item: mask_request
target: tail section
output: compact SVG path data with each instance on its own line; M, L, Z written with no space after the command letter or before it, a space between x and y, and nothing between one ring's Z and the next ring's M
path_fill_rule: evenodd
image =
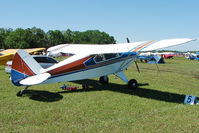
M26 51L19 49L21 50L18 50L13 59L11 73L11 79L13 84L17 86L21 86L20 81L30 76L36 75L41 73L43 69L39 64L39 63L35 61L35 59L30 56Z

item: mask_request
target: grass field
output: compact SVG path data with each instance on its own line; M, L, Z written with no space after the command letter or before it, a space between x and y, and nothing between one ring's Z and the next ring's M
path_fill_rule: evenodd
M156 65L150 64L139 63L141 74L138 73L134 64L125 72L128 78L135 78L139 83L139 89L135 91L128 90L126 85L119 79L117 79L113 76L109 76L110 84L105 86L98 83L98 79L91 79L83 81L71 82L69 84L80 87L76 92L64 91L59 88L63 83L33 86L21 97L17 97L16 93L23 88L14 86L9 80L9 75L4 72L4 67L0 66L0 132L18 132L22 133L41 132L59 132L57 133L69 132L148 132L199 132L199 106L197 105L192 106L183 104L185 95L191 94L189 95L199 96L199 62L187 60L181 57L166 60L166 64L158 65L160 72L158 72ZM89 84L90 89L83 91L80 84L85 82Z

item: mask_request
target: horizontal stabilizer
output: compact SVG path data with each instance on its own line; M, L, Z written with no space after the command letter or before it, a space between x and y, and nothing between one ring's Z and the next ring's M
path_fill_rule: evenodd
M48 79L51 75L52 74L47 73L43 73L41 74L40 74L28 77L27 78L20 81L20 85L21 84L25 86L28 86L40 84L41 83Z

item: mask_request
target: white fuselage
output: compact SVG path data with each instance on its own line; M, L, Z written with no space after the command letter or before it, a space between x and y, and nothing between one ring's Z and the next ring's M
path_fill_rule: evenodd
M84 68L86 69L78 70L71 72L63 74L58 74L60 75L53 76L41 84L53 83L60 82L72 81L86 79L98 77L113 74L119 72L125 69L135 61L136 56L132 56L128 58L127 57L120 60L119 61L108 64L105 62L104 61L103 65L98 64L98 66L90 67ZM110 59L109 61L106 62L110 62Z

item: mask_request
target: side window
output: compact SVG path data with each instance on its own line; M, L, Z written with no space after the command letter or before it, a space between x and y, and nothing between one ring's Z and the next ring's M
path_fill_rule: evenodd
M104 61L111 59L116 58L122 55L117 53L115 54L110 53L112 54L108 54L96 55L94 58L94 60L96 63Z
M109 59L117 57L117 54L106 54L104 55L106 60L110 60Z
M104 55L96 55L94 58L95 61L98 62L104 61Z

